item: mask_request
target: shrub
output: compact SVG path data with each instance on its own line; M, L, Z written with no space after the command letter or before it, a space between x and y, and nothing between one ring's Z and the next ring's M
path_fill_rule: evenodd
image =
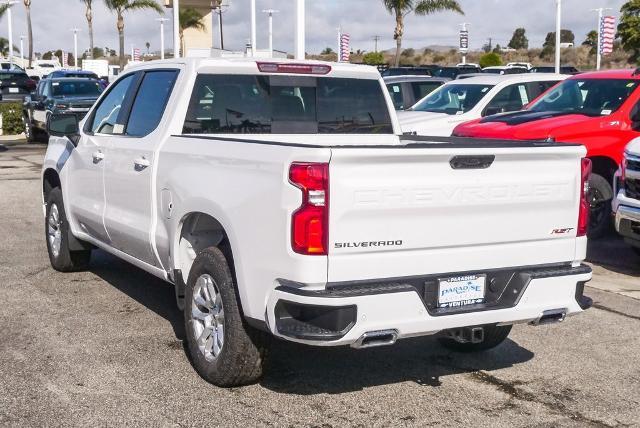
M384 57L382 52L369 52L363 55L363 61L365 64L372 65L376 65L383 64L384 62Z
M479 65L483 68L491 66L498 66L502 65L502 61L500 56L496 53L488 53L481 56L479 61Z
M415 51L413 48L409 48L402 51L401 56L406 57L411 57L415 55Z
M12 102L8 103L0 103L0 114L2 117L2 133L5 135L16 135L24 132L24 125L22 115L22 104L18 102Z

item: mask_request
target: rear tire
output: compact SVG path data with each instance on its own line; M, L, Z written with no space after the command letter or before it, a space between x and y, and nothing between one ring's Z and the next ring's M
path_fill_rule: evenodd
M51 265L56 270L62 272L70 272L84 270L90 265L91 249L76 251L69 250L69 238L70 234L69 225L66 215L61 189L57 187L50 191L47 199L45 225L45 235L48 253Z
M256 382L262 375L269 338L266 334L251 327L244 322L241 312L234 279L228 262L221 250L216 247L209 247L198 254L193 263L186 286L184 317L188 351L193 365L200 376L212 384L222 387L239 386Z
M592 174L589 183L589 188L588 201L591 207L588 235L589 239L600 239L609 233L612 227L612 210L611 201L613 193L612 185L603 177L597 174Z
M466 353L486 351L500 345L505 340L506 340L512 328L512 325L503 326L489 325L484 327L484 341L477 343L463 343L449 337L438 337L440 344L444 347L453 351Z

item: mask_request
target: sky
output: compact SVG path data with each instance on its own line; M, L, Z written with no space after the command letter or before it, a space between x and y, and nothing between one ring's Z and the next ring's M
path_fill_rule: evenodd
M403 47L421 48L430 45L457 45L461 22L469 23L471 49L480 49L490 36L495 44L506 45L516 27L525 27L531 47L541 46L547 33L555 30L555 0L459 0L465 12L464 16L448 12L422 17L410 15L407 19ZM307 52L316 53L329 46L336 50L338 26L351 36L353 50L374 51L373 36L380 35L379 50L395 47L393 33L395 21L383 6L381 0L307 0ZM35 52L42 52L55 49L74 50L71 28L77 27L82 30L79 34L79 50L88 45L88 34L83 2L79 0L32 0L32 14ZM279 50L293 52L293 0L256 0L258 13L258 48L267 48L267 18L261 11L270 8L281 11L274 16L274 47ZM617 17L624 0L563 0L563 27L574 31L578 44L583 41L587 32L596 28L597 21L596 14L589 9L608 6L614 10L607 12ZM151 45L151 51L159 49L160 42L159 25L155 20L158 16L154 11L132 11L125 18L125 42L128 51L132 44L143 49L147 40ZM250 35L249 20L249 0L227 0L230 4L224 15L225 48L242 49ZM117 49L118 41L115 16L104 7L102 0L94 0L94 37L96 46ZM13 29L14 45L20 47L20 35L26 35L25 10L20 0L13 8ZM8 37L7 15L0 22L0 36ZM172 45L171 26L165 26L167 49ZM167 9L165 16L171 18L171 9Z

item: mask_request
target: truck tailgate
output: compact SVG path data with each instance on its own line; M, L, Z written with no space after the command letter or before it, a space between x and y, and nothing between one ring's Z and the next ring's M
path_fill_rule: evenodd
M587 151L581 146L559 145L534 146L522 145L460 147L449 145L391 147L333 148L330 164L329 247L328 282L401 277L439 273L468 272L499 268L536 265L574 261L581 181L581 159Z

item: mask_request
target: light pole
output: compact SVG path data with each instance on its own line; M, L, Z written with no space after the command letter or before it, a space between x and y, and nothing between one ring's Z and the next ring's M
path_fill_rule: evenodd
M562 8L562 0L556 0L556 39L555 66L555 71L558 75L560 73L561 61L561 47L560 49L561 41L561 30Z
M300 60L304 60L305 58L305 0L296 0L295 13L295 59Z
M262 11L263 13L267 13L268 15L268 30L269 52L269 56L273 58L273 14L275 13L279 13L279 11L277 10L271 9L267 9Z
M468 42L469 44L468 36L468 32L467 25L469 25L470 24L465 22L461 24L462 30L460 44L460 51L462 55L462 64L466 64L466 55L468 51ZM466 36L466 46L463 46L463 36Z
M179 10L179 0L173 0L173 30L174 58L180 58L180 41Z
M606 10L612 10L612 8L604 8L600 7L602 8L591 9L592 12L598 12L597 34L598 32L597 39L597 52L596 69L600 71L601 65L601 42L602 22L603 12Z
M69 31L72 31L74 36L74 63L75 69L79 69L78 64L78 41L77 34L81 30L77 28L73 28Z
M6 3L8 7L7 11L8 29L9 56L10 68L13 68L13 46L12 23L12 5L18 2L15 0L7 0Z
M251 36L251 53L254 58L256 55L256 45L257 41L256 28L256 0L250 0L250 4Z
M161 55L161 59L164 60L165 58L165 49L164 28L164 23L169 20L166 18L158 18L155 20L160 22L160 35Z
M24 69L24 58L23 54L24 48L23 49L24 42L23 44L25 36L20 35L20 53L21 65Z
M227 8L230 4L222 2L221 0L215 8L216 12L218 15L219 38L220 40L220 50L223 51L224 49L223 25L223 18L222 16L224 12L223 8Z

